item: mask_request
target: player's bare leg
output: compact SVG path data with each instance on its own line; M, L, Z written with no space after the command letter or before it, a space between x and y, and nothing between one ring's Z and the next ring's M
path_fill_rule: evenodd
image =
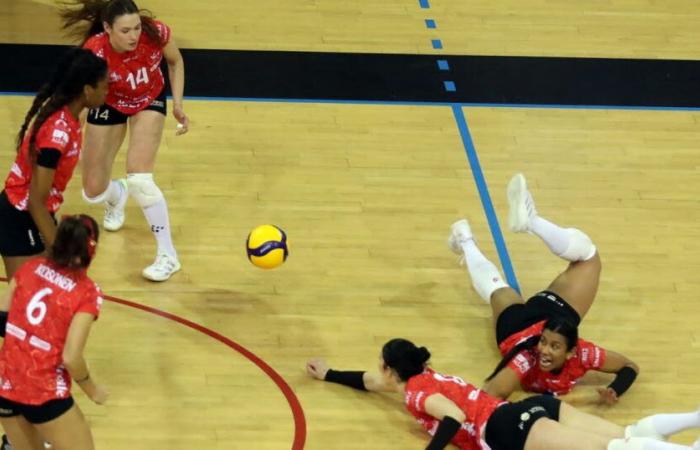
M88 123L86 126L84 147L82 157L83 198L90 204L104 204L105 212L103 227L109 231L115 231L121 228L125 220L124 210L128 196L127 186L124 179L111 180L111 176L114 160L125 138L127 125L123 124L111 125L97 125Z
M155 182L153 175L156 157L161 140L165 119L164 115L156 111L144 110L129 118L130 134L129 147L127 157L127 181L131 195L139 203L155 237L157 244L156 257L154 263L144 269L142 273L145 278L154 281L165 281L181 268L172 240L167 203L162 192Z
M553 281L548 288L567 301L577 312L582 319L588 312L595 298L598 288L601 269L601 261L595 246L586 234L575 228L563 228L545 219L538 215L533 198L527 187L525 177L521 174L516 174L511 180L508 185L507 195L509 204L509 228L515 232L525 232L534 234L541 238L552 253L570 262L566 270Z

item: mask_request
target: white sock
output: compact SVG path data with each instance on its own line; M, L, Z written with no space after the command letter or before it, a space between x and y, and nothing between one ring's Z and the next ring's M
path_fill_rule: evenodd
M673 435L685 430L695 428L700 428L700 411L696 411L688 413L664 414L657 414L642 419L630 427L631 436L644 436L651 432L665 437Z
M462 244L465 259L472 283L477 292L483 300L489 303L492 294L495 290L509 286L503 279L497 267L484 256L479 249L473 239L469 239L466 243Z
M157 254L165 253L177 259L177 254L173 244L170 230L168 210L166 201L163 199L153 205L142 209L145 216L157 241Z
M596 252L596 248L588 236L580 230L573 228L563 228L537 215L531 222L531 231L543 240L552 253L560 257L569 261L584 261L592 258Z
M112 205L116 205L122 197L122 196L127 194L125 191L123 184L115 180L111 180L105 192L105 201Z
M690 447L649 438L641 438L631 437L633 438L621 439L614 439L608 443L607 450L692 450Z
M662 441L651 439L645 439L642 449L645 450L688 450L692 448L690 447L678 444Z

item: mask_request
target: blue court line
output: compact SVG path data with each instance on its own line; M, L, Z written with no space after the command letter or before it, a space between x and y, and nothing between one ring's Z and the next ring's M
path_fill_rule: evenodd
M695 112L700 111L700 107L664 107L642 106L600 105L537 104L489 103L457 102L417 101L355 100L323 99L268 98L232 97L203 96L185 96L184 100L227 102L251 102L274 103L303 103L336 104L367 105L410 106L450 106L457 105L467 108L506 108L515 109L519 108L526 109L600 110L662 111ZM0 91L0 96L15 96L34 97L37 93L17 92L6 92ZM172 96L168 96L168 100L172 100Z
M478 191L487 220L490 228L503 270L504 274L509 285L520 294L520 288L507 249L491 199L486 181L481 168L476 150L461 106L457 104L453 104L452 109L462 140L464 147Z

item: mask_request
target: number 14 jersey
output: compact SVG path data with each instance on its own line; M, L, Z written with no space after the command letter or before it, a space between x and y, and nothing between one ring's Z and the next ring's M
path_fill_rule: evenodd
M79 312L85 312L98 317L102 301L100 289L87 275L84 270L58 269L45 257L38 257L27 262L17 271L13 278L16 285L10 304L5 340L0 351L0 396L22 404L39 405L54 399L66 398L70 395L71 379L63 364L63 351L68 331L74 315Z
M151 104L160 94L164 87L164 78L160 65L163 55L163 47L169 42L171 31L165 24L156 20L152 20L158 31L162 42L162 46L142 31L136 50L119 53L114 50L110 43L108 34L103 32L90 37L83 46L107 62L109 70L109 90L105 103L126 115L132 115L142 110Z

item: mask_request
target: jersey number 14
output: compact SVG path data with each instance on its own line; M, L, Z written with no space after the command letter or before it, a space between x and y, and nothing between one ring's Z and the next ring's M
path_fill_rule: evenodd
M149 81L148 75L146 67L142 67L137 71L135 77L133 72L128 74L127 80L130 84L133 90L135 90L139 84L147 84Z

